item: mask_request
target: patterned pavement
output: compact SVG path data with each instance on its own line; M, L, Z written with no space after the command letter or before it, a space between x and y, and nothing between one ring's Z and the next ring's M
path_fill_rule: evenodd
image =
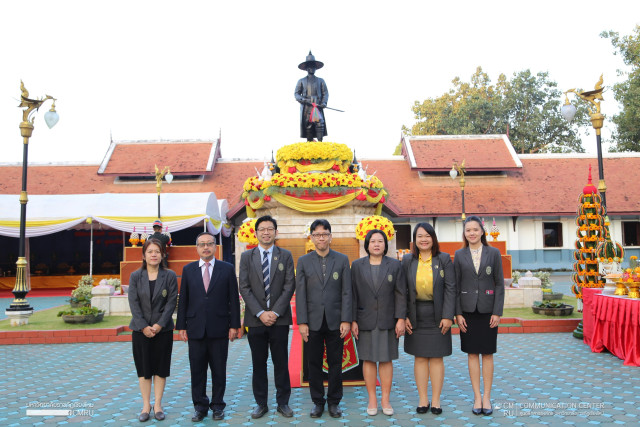
M507 334L499 336L499 351L495 357L496 367L493 392L494 416L475 416L471 413L472 395L467 373L466 355L461 353L458 338L454 336L454 354L445 359L446 373L441 416L416 414L417 393L413 376L413 359L401 351L400 359L394 362L394 380L392 402L396 415L389 417L379 414L373 417L366 416L367 397L365 387L346 387L341 407L345 413L341 419L331 419L326 411L320 419L311 419L308 414L311 407L308 388L293 389L290 404L296 416L290 420L276 414L271 368L269 373L271 390L270 413L257 421L249 417L254 405L251 389L251 356L246 338L230 344L225 420L216 422L209 417L199 424L192 424L187 346L181 342L175 342L171 376L168 380L163 404L168 419L160 423L166 426L193 425L245 426L287 424L302 426L377 426L400 425L488 426L589 425L640 424L636 398L640 393L640 368L623 366L620 360L608 353L591 353L587 346L567 333L557 334ZM6 364L0 372L0 426L85 424L111 426L142 425L137 420L141 404L129 343L83 343L77 344L0 346L0 357ZM49 409L56 406L75 410L73 416L26 416L27 409Z

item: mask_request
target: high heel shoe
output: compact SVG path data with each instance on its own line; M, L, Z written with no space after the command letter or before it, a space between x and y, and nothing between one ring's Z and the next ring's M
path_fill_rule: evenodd
M382 410L383 414L387 416L392 416L394 413L394 411L392 407L386 408L383 407Z
M377 407L375 408L367 408L367 410L366 411L369 416L373 416L377 415L378 411Z
M491 404L490 408L482 408L482 413L485 415L491 415L493 413L493 409Z
M420 414L424 414L428 412L430 408L430 403L426 406L418 406L416 410L416 412Z
M482 407L478 408L473 407L472 409L472 413L475 415L481 415L483 413L483 409Z

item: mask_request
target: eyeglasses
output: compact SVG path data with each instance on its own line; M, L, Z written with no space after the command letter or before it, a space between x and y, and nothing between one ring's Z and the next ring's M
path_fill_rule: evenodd
M322 238L323 239L329 238L331 235L331 233L314 233L310 235L313 236L311 237L318 239Z
M196 245L200 248L209 247L213 247L215 246L215 242L201 242Z
M266 233L271 233L275 231L275 228L273 227L270 227L266 228L260 228L256 230L257 232L262 233L268 232Z

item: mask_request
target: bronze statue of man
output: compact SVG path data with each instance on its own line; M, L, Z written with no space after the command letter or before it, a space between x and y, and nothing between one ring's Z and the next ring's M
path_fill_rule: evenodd
M307 139L307 141L313 141L315 137L318 141L322 141L327 134L324 110L328 101L328 91L324 79L315 76L315 71L323 67L323 63L315 60L310 50L305 62L299 64L298 68L308 72L308 75L298 81L295 90L295 98L300 104L300 136Z

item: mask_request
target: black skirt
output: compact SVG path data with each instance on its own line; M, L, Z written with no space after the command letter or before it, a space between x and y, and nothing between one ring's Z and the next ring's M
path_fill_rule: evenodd
M436 323L433 301L416 301L416 316L417 325L413 325L413 331L412 335L406 334L404 340L404 349L406 353L419 357L430 358L438 358L448 356L452 354L452 346L451 329L444 336L439 328L440 318Z
M480 313L476 310L475 312L462 312L467 325L467 333L460 333L461 345L461 350L466 353L471 354L494 354L497 350L497 343L498 327L492 329L490 326L491 313Z
M173 341L173 330L167 330L160 333L152 338L148 338L141 332L137 331L133 331L132 336L132 348L134 361L138 377L143 377L147 379L157 376L165 378L170 376L170 370Z

